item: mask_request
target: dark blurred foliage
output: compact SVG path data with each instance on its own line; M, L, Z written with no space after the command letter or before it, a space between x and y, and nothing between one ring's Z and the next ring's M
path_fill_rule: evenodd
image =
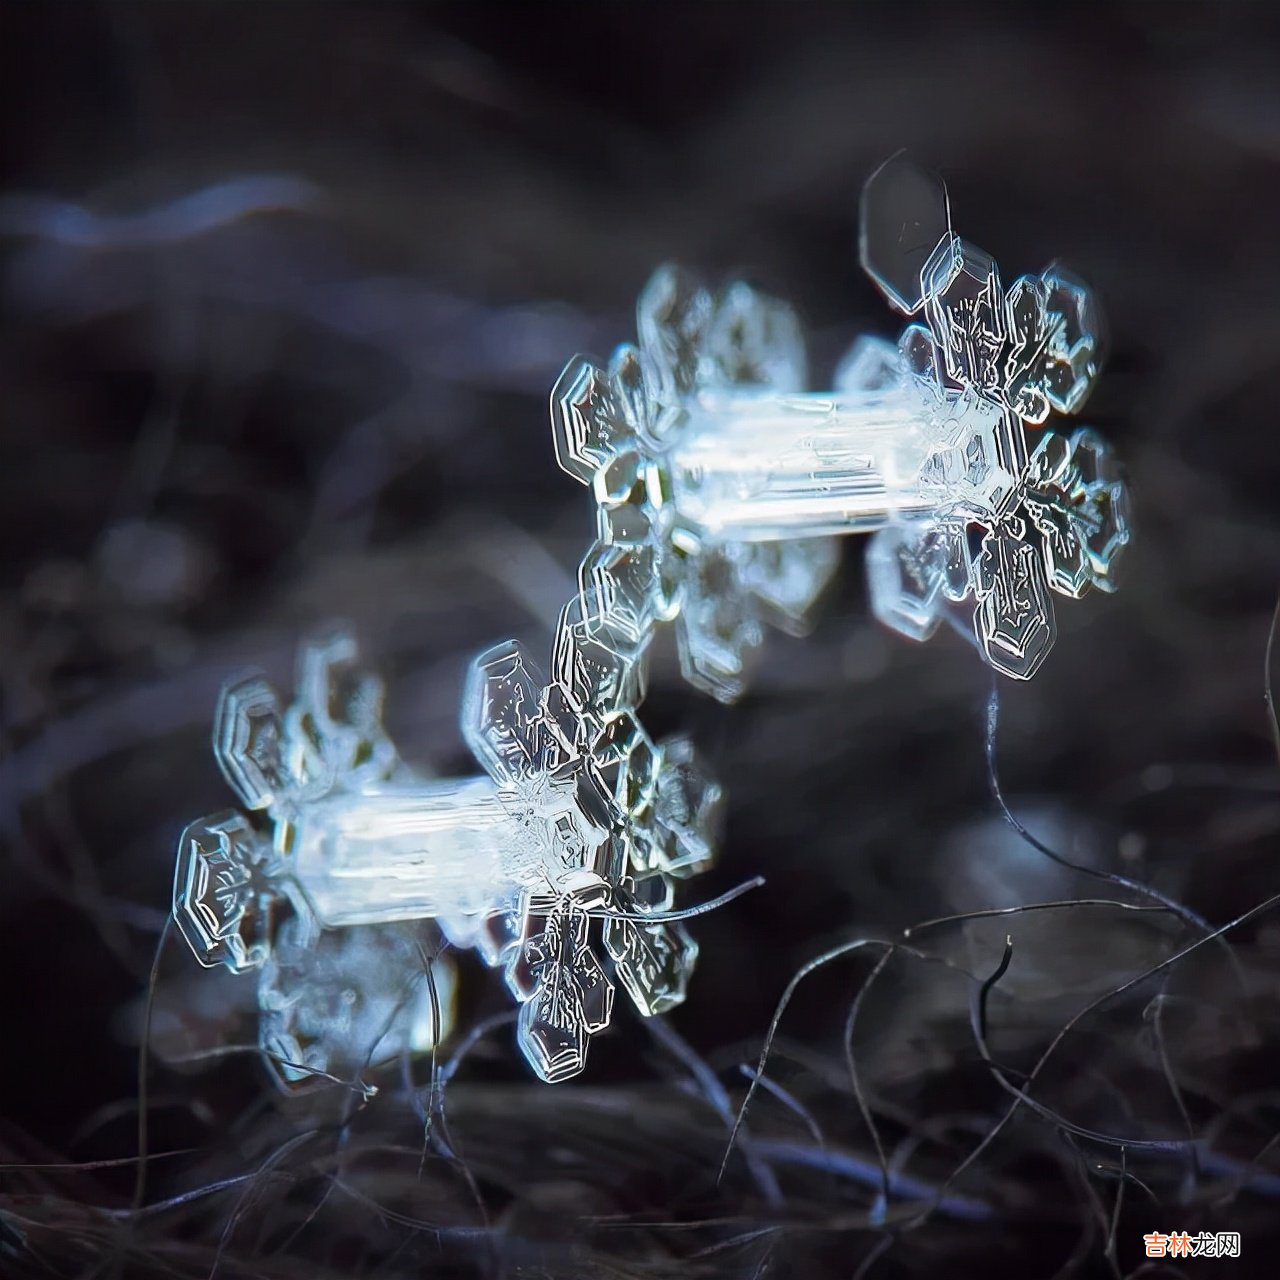
M1280 563L1275 395L1280 375L1280 21L1263 5L905 5L466 6L9 4L0 9L0 431L0 753L0 1276L707 1276L1136 1275L1145 1231L1239 1230L1240 1261L1165 1263L1158 1274L1261 1275L1280 1220L1280 913L1267 909L1177 959L1195 941L1276 893L1280 790L1263 670ZM1061 605L1059 646L1033 683L1001 686L997 765L1011 807L1038 839L1071 862L1147 885L1184 908L1055 863L1000 818L983 761L989 674L957 635L913 647L869 621L856 542L808 640L772 635L752 696L728 711L688 691L662 648L646 713L654 732L691 729L730 791L724 854L707 896L761 873L769 884L694 923L703 953L689 1001L662 1028L620 1011L579 1083L552 1089L529 1081L504 1023L475 1043L440 1096L390 1073L374 1100L279 1097L250 1051L183 1065L152 1055L140 1127L138 1041L180 826L230 801L207 746L218 684L252 662L286 688L296 641L319 622L346 617L388 685L390 727L407 760L443 772L470 768L455 725L459 678L472 651L513 634L544 648L590 529L585 494L552 461L545 394L565 358L630 337L632 299L654 265L674 257L714 276L740 270L798 305L821 381L856 333L898 327L856 265L853 218L860 181L904 144L948 177L956 225L1014 275L1059 255L1099 288L1111 317L1113 355L1088 414L1126 458L1138 527L1120 594ZM155 1032L203 1046L252 1044L252 987L202 971L174 938L157 960ZM812 972L796 989L723 1177L719 1166L779 997L804 962L858 938L891 940L930 917L1076 898L1106 900L915 930L900 951L870 944ZM469 1028L509 1007L494 977L465 962L459 1022ZM979 1018L974 998L1009 935L1011 959ZM884 1201L877 1141L893 1175Z

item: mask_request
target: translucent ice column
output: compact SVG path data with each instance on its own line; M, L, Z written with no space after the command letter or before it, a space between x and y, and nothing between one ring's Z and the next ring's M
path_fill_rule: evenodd
M1088 288L1055 265L1003 288L993 258L952 233L945 187L900 156L879 169L864 189L860 243L864 268L896 308L927 322L908 325L897 344L864 337L840 365L830 391L806 392L800 327L789 307L737 282L716 296L676 268L661 268L642 293L637 310L638 346L620 346L606 369L581 356L570 362L551 395L558 462L595 493L598 536L580 571L583 608L601 633L634 644L662 620L674 621L682 664L688 679L728 702L744 688L746 656L759 644L766 619L797 631L835 564L831 535L873 532L869 578L876 616L904 634L921 639L935 629L947 602L972 601L975 630L985 656L998 669L1019 679L1033 675L1055 638L1050 589L1077 595L1091 585L1111 589L1115 557L1129 538L1124 491L1106 446L1095 434L1028 438L1051 414L1079 410L1096 378L1103 343L1099 310ZM1106 550L1080 558L1065 543L1081 537ZM1062 571L1063 557L1084 568L1084 576Z
M1015 492L1019 462L1016 436L1005 428L999 407L977 398L954 404L946 424L934 424L922 413L919 399L902 385L881 389L771 396L759 393L707 393L690 402L685 430L667 457L676 519L722 539L749 542L873 532L895 521L921 519L947 511L963 518L995 519ZM941 443L949 434L954 440L949 449Z
M537 856L537 846L509 810L492 779L477 777L385 786L324 798L309 806L297 823L287 874L304 895L319 925L329 927L474 914L503 908L514 910L525 888L556 889Z
M485 774L449 780L415 778L399 761L382 732L377 684L354 670L351 638L340 634L303 647L297 700L282 711L271 688L258 678L231 685L222 694L215 726L215 752L242 804L266 823L232 810L192 824L181 837L174 891L174 919L202 964L260 971L261 1039L286 1083L360 1057L356 1050L420 1045L424 1038L422 993L395 1004L396 982L410 980L423 966L393 925L428 920L457 948L473 948L487 964L503 967L509 988L522 1004L519 1043L534 1070L546 1080L564 1079L583 1069L588 1039L607 1024L614 983L587 939L592 917L605 918L602 942L613 972L645 1015L682 1000L697 949L681 925L660 917L671 904L672 879L697 873L712 857L719 793L695 768L686 742L652 743L633 714L625 662L582 635L578 610L569 608L562 619L555 663L564 680L545 681L516 642L489 649L472 662L462 699L461 729ZM389 1024L368 1041L379 1015Z

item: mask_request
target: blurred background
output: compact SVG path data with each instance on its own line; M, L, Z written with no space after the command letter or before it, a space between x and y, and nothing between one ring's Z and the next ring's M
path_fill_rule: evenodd
M470 5L0 4L0 1276L629 1276L1262 1274L1280 1219L1280 913L1264 905L1279 890L1280 786L1265 664L1280 571L1275 395L1280 359L1280 19L1262 6L1260 5ZM543 653L592 527L585 493L553 463L546 394L566 358L632 337L634 297L656 264L674 258L717 280L739 273L793 302L807 327L815 386L858 334L901 327L856 264L856 199L864 177L903 145L947 177L957 230L996 255L1006 280L1059 257L1096 286L1109 313L1113 351L1087 413L1126 461L1136 530L1118 595L1060 602L1058 647L1032 683L999 685L998 774L1011 808L1044 848L1027 843L999 814L983 754L991 675L957 634L912 646L870 619L855 540L806 640L771 634L751 695L728 711L686 688L665 640L655 660L645 722L655 734L689 730L729 792L723 856L700 898L762 874L768 885L694 922L702 957L687 1003L656 1028L621 1007L577 1083L552 1089L531 1081L503 1024L473 1046L441 1098L392 1070L370 1103L278 1094L253 1052L253 984L200 970L176 937L158 952L180 828L232 800L208 749L213 704L222 680L254 664L287 690L297 641L320 623L345 618L387 684L389 729L408 762L443 773L471 770L455 719L461 675L475 650L514 635ZM741 1140L720 1166L779 999L802 964L855 939L887 939L941 915L1063 903L914 930L908 952L869 944L812 972L784 1013ZM1240 1260L1147 1261L1144 1233L1239 1231ZM463 960L456 1016L463 1030L509 1008L496 977ZM1009 936L1010 962L978 1016L974 1000ZM154 980L152 1053L140 1069L146 995ZM1220 940L1191 944L1260 906Z

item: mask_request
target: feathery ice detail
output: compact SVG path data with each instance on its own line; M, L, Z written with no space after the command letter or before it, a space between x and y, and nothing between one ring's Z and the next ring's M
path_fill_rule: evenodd
M545 681L518 642L496 646L472 661L462 703L462 733L485 773L462 779L425 778L404 766L381 726L381 685L357 669L352 637L338 632L303 645L295 702L282 711L274 691L258 677L229 685L221 695L213 737L217 760L243 807L192 823L180 838L173 907L179 929L202 964L259 972L260 1044L286 1087L318 1073L348 1075L402 1053L423 1051L447 1035L454 971L445 958L428 959L441 940L500 969L520 1008L518 1043L531 1067L544 1081L563 1081L584 1069L589 1037L609 1024L616 978L646 1017L682 1001L698 948L683 925L668 918L676 882L710 863L719 811L720 790L700 774L686 740L654 744L635 716L626 662L582 637L576 604L568 607L558 634L557 665L567 681Z
M1050 591L1078 597L1092 586L1113 590L1116 558L1129 538L1126 493L1109 446L1088 428L1067 436L1045 429L1033 449L1027 442L1052 413L1075 414L1095 382L1104 344L1099 309L1091 291L1059 266L1020 278L1005 292L992 257L952 233L946 192L941 182L900 156L883 165L863 188L860 239L862 265L895 308L924 320L908 326L897 343L862 337L840 364L831 391L804 392L806 358L799 324L790 307L738 281L716 295L677 267L662 267L642 292L637 309L638 343L620 345L606 368L581 355L568 364L550 396L555 447L560 467L593 490L598 534L579 571L583 631L642 667L644 647L657 622L674 622L683 671L690 681L727 703L741 695L767 620L797 633L837 563L833 534L872 533L868 570L873 612L888 626L916 640L934 633L948 605L970 601L977 639L988 662L1008 676L1030 678L1057 635Z

